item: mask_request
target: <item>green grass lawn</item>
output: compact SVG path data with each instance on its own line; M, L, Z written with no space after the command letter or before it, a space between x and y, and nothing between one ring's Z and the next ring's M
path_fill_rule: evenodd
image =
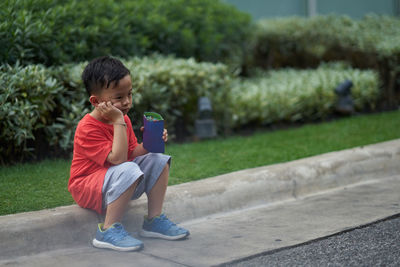
M170 185L196 180L238 170L288 161L334 151L400 138L400 111L358 116L325 123L307 125L297 128L268 132L258 132L250 136L236 136L224 139L218 139L194 143L180 144L167 144L166 153L173 156ZM45 160L39 163L19 164L14 166L0 167L0 215L36 210L72 204L73 200L67 190L70 160Z

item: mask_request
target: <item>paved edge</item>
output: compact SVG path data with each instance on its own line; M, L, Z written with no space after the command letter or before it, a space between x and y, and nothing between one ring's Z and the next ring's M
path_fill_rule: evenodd
M389 220L396 219L400 217L400 213L396 213L398 214L389 215L379 219L377 219L371 222L348 228L342 231L333 233L325 236L316 238L303 242L292 245L285 246L258 253L238 259L232 260L219 264L212 266L215 267L228 267L240 263L251 260L255 258L271 255L283 251L300 247L324 240L357 230L366 228Z
M272 203L299 197L380 177L387 177L400 172L400 139L391 141L325 154L284 163L249 169L222 175L202 180L168 187L167 193L164 205L165 212L174 220L180 222L194 219L221 212L225 212L247 208L257 205ZM82 245L89 244L95 232L95 225L103 219L91 211L72 205L42 211L22 213L12 215L0 216L0 241L0 260L37 253L48 250L65 248ZM129 231L137 231L142 223L143 217L147 210L146 198L142 197L138 200L131 202L123 222Z

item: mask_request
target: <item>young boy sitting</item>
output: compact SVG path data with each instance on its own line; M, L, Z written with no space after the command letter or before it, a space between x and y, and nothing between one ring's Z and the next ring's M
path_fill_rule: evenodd
M117 59L109 57L100 57L90 62L83 71L82 78L89 96L89 100L94 108L92 112L85 115L79 123L75 132L73 156L68 189L77 204L84 208L92 209L101 214L105 212L105 222L98 225L96 236L92 243L95 247L112 249L122 251L130 251L137 250L143 247L143 243L127 233L120 222L130 200L139 198L145 191L148 198L148 213L145 217L140 235L146 237L155 237L170 240L182 239L188 236L189 232L173 223L161 212L168 181L171 157L163 154L150 153L138 142L133 130L131 122L127 114L132 106L132 84L129 70ZM166 142L169 137L165 128L162 139Z

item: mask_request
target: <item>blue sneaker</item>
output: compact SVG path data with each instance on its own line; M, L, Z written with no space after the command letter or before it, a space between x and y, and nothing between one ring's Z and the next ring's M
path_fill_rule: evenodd
M142 229L139 234L143 237L148 237L159 238L169 240L175 240L182 239L190 235L189 231L183 228L179 227L168 219L164 214L160 214L162 215L152 218L154 219L148 220L145 216Z
M103 224L98 224L98 228L97 231L96 236L92 243L94 247L101 248L106 248L115 250L120 251L134 251L143 248L143 243L139 240L136 239L131 236L126 231L121 223L114 223L111 227L103 231L102 228Z

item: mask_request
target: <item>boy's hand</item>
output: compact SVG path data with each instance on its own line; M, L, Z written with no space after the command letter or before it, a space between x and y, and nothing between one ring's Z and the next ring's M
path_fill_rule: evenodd
M98 104L96 108L97 108L101 115L102 116L106 119L114 123L118 122L122 123L126 122L124 120L122 111L115 107L110 101L107 102L102 102Z
M164 129L162 138L164 141L165 142L169 141L168 140L168 134L167 129Z

